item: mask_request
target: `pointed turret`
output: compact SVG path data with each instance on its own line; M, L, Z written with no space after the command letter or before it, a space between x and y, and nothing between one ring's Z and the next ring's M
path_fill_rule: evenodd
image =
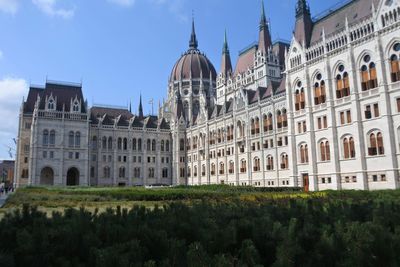
M193 49L197 50L198 48L198 43L195 31L195 26L194 17L192 20L192 31L189 43L189 48L192 49Z
M228 77L232 72L232 66L229 48L227 38L227 34L225 29L224 41L222 54L221 73L225 74L224 75L224 77Z
M139 110L139 117L142 118L144 117L143 110L142 101L142 97L140 93L140 99L139 108L138 112Z
M296 20L294 36L299 43L302 44L304 43L307 48L310 44L313 25L309 6L307 2L307 0L298 0L296 6Z
M272 45L272 41L270 32L269 28L265 14L264 1L262 0L261 5L261 12L260 27L259 40L258 49L266 53L268 50Z

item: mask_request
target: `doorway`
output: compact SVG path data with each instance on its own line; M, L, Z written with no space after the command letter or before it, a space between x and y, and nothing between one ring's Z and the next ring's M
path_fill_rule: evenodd
M70 168L67 173L67 186L75 186L79 185L79 171L75 168Z
M306 174L302 174L303 178L303 182L304 190L305 192L309 192L309 176L307 172Z

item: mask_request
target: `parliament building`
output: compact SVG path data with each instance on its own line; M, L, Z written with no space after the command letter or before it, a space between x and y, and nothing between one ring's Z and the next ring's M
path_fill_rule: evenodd
M46 81L45 86L31 86L28 95L21 105L14 179L15 185L101 186L191 185L222 184L267 187L302 187L307 191L353 189L400 189L400 0L350 0L313 19L307 0L297 0L293 36L290 42L272 40L263 5L259 25L252 30L259 32L259 41L241 51L235 65L231 60L226 33L224 39L220 69L216 70L212 62L200 51L193 21L188 49L174 65L168 83L166 101L160 105L157 116L144 116L141 100L137 115L129 109L87 105L80 84Z

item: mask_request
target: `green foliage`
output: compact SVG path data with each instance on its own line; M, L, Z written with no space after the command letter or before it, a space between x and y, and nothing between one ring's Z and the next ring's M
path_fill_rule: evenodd
M323 194L279 193L262 192L249 188L235 189L214 187L191 189L195 196L196 190L214 192L213 197L201 199L190 203L175 201L163 206L156 206L152 209L136 206L130 209L117 208L91 212L85 209L66 209L64 213L54 212L51 217L32 206L25 205L21 208L5 215L0 222L0 266L144 266L148 267L157 266L294 266L400 266L400 259L397 254L400 249L400 202L399 191L361 192L327 192ZM81 191L108 192L104 189L87 189L78 188L66 190L71 192ZM54 192L50 189L24 189L44 192ZM226 198L232 191L236 191L239 196ZM58 194L63 194L63 189L53 189ZM161 196L169 194L167 189L162 190ZM243 197L252 201L241 201ZM127 195L134 194L129 189ZM219 189L223 193L214 193ZM142 189L144 194L151 194Z

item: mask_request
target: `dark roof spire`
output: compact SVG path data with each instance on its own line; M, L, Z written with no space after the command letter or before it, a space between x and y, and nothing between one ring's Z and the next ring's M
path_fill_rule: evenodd
M265 14L264 0L262 0L261 3L261 14L260 25L260 29L265 28L267 26L267 22Z
M190 40L189 44L189 48L192 49L197 49L198 47L198 43L195 31L195 26L194 17L192 20L192 31Z
M296 7L296 18L299 18L305 15L310 15L310 11L309 6L307 2L307 0L298 0Z
M259 40L258 49L264 52L268 52L268 50L272 45L272 41L271 36L268 25L265 13L264 2L263 0L261 2L261 14L260 27Z
M227 38L227 33L225 29L224 37L223 52L222 52L224 55L227 54L229 55L230 54Z
M142 118L144 117L143 110L142 101L142 97L140 93L140 97L139 110L139 117Z

